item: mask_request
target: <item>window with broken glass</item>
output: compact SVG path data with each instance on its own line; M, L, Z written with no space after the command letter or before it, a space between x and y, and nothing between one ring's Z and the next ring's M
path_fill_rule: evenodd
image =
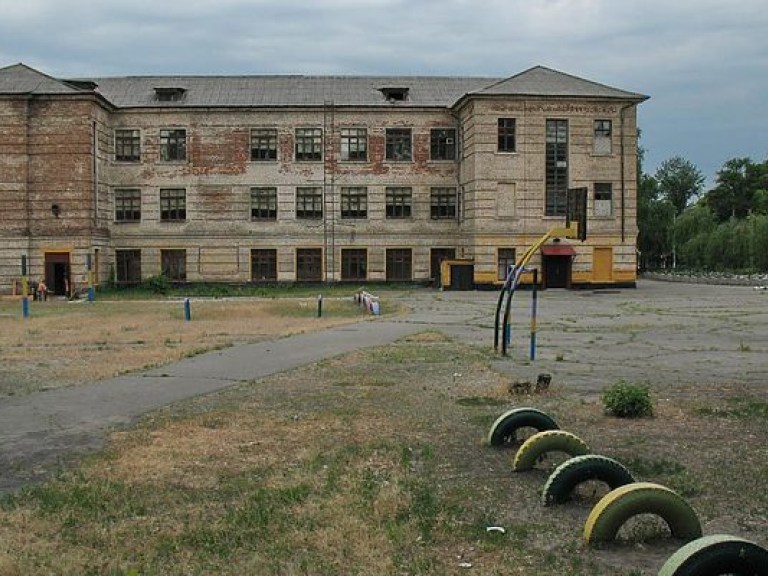
M388 187L386 190L386 218L393 219L407 218L411 217L412 207L412 189L409 187Z
M363 219L367 218L367 187L342 187L340 195L341 207L341 218L346 219Z
M431 160L444 161L453 161L456 157L456 130L452 128L447 129L432 129L430 132L430 156Z
M120 222L140 221L141 217L141 189L114 189L115 215L115 221Z
M253 129L251 132L251 141L250 145L252 161L272 161L277 160L277 129Z
M298 187L296 190L296 219L321 219L323 216L323 196L321 187Z
M119 129L115 131L115 160L121 162L139 162L141 158L140 131L136 129Z
M386 159L390 161L412 161L412 130L409 128L388 128L386 131Z
M322 128L297 128L295 131L295 155L296 161L322 161Z
M516 152L516 118L499 118L497 127L498 145L498 152Z
M452 187L435 187L431 189L430 202L431 206L430 211L430 215L432 220L452 219L456 218L457 197L456 188Z
M166 162L185 161L187 157L187 142L185 129L165 129L160 131L160 160Z
M182 221L186 220L186 189L160 189L160 211L161 221Z
M187 277L186 268L186 250L182 249L170 249L166 250L161 250L161 272L168 280L175 281L186 281Z
M277 189L273 187L252 187L250 191L251 195L251 220L277 220Z
M340 133L341 143L341 161L367 161L367 128L343 128Z

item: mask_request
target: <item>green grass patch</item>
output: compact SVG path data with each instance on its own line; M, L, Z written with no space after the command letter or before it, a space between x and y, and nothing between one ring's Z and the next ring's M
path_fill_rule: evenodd
M507 405L508 401L497 398L477 396L461 398L455 400L457 404L462 406L477 407L487 407L489 406L494 407Z

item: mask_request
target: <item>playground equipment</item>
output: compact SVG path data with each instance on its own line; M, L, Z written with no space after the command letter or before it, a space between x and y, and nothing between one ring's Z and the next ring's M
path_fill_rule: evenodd
M535 408L525 407L518 407L510 410L498 417L491 427L488 436L488 444L492 446L502 446L506 444L514 444L517 440L517 431L521 428L534 428L539 432L547 430L553 430L559 428L557 424L553 418L547 414Z
M552 228L527 249L509 270L499 295L496 308L494 328L494 350L498 350L500 340L502 354L506 356L510 338L510 325L511 303L520 281L522 274L529 271L533 271L533 282L534 288L538 281L536 270L527 268L530 261L546 242L555 237L574 238L584 241L587 235L587 188L573 188L568 190L567 199L566 222L564 227L556 227ZM535 318L536 302L534 297L532 316L531 343L531 360L535 359Z

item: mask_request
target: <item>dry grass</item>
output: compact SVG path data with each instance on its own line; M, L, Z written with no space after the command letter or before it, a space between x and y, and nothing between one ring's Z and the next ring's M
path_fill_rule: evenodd
M25 321L20 318L20 305L16 302L0 301L0 396L21 394L102 379L143 368L165 364L187 356L210 350L271 337L321 329L363 318L350 299L346 301L326 300L323 318L316 318L315 299L267 300L201 300L192 302L192 322L184 322L182 301L98 301L93 303L57 301L33 302L31 317Z
M642 517L622 532L623 542L592 551L581 540L584 521L597 496L586 493L568 505L545 508L538 502L541 486L558 459L549 457L529 473L510 473L511 450L488 449L482 442L493 419L512 404L534 405L551 413L563 428L579 434L596 451L626 462L641 479L660 482L682 491L700 515L706 533L725 531L768 544L768 480L763 472L768 461L768 392L762 389L702 385L692 390L654 390L656 417L623 421L603 415L601 404L573 397L559 382L545 395L509 397L507 378L490 369L488 352L462 346L432 331L379 349L362 351L281 374L159 412L133 430L113 434L108 451L81 469L7 499L0 513L0 575L31 574L207 574L312 575L467 574L464 563L472 564L471 574L606 575L651 576L680 543L666 539L665 528ZM505 535L486 531L491 525L506 527Z

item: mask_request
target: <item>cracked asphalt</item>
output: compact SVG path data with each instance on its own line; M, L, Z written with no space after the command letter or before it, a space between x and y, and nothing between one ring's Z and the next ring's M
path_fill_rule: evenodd
M514 379L534 379L537 373L550 372L553 384L586 396L595 396L607 385L622 379L664 387L702 383L740 384L764 388L768 383L768 292L746 287L695 285L640 280L637 289L592 291L549 290L539 293L536 361L529 360L531 292L522 291L514 297L512 311L512 335L508 357L498 355L492 365ZM144 414L173 403L362 348L380 346L421 330L438 330L458 340L492 350L494 316L497 292L441 292L416 290L407 294L410 314L395 318L384 317L328 330L218 350L155 369L75 387L0 399L0 494L14 491L26 484L44 479L60 466L102 448L109 429L130 425Z

